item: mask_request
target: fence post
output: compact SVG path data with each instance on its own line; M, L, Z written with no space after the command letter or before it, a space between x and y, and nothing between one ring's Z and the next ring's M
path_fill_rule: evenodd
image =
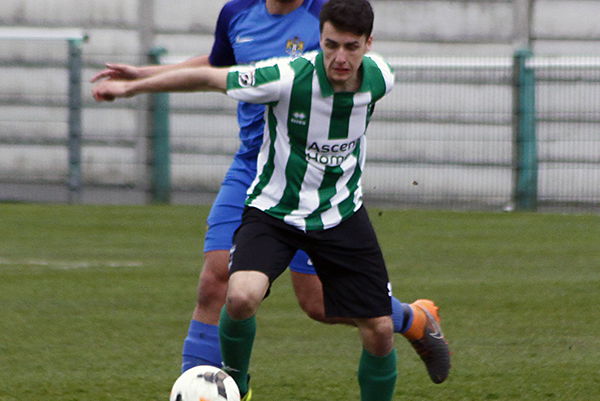
M519 49L530 48L532 39L531 31L533 16L534 0L512 0L513 18L513 41L514 49Z
M537 206L538 166L536 133L535 76L533 68L527 66L527 62L532 56L532 52L528 50L517 50L514 54L513 65L514 69L513 80L513 202L516 210L535 210Z
M150 122L151 158L151 181L150 187L152 203L170 204L171 190L170 151L169 115L170 110L168 93L157 93L150 95ZM166 53L166 49L159 47L154 47L148 53L149 63L157 65L161 63L160 58Z
M81 140L82 134L81 119L82 109L81 86L82 54L82 43L86 40L85 36L83 39L68 39L69 54L68 65L69 74L68 101L69 105L68 122L68 204L81 203L82 182L81 177Z

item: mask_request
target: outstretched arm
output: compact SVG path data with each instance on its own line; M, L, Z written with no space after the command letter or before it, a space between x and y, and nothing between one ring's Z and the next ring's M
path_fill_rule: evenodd
M92 89L92 94L96 101L111 101L116 98L131 97L143 93L170 92L209 91L225 92L227 79L228 69L224 68L206 67L199 67L195 68L189 68L172 70L145 78L134 80L117 80L111 79L100 82Z
M176 64L161 65L135 66L127 64L109 63L105 64L106 68L93 76L90 80L92 83L106 78L111 79L139 79L148 77L171 70L204 66L209 66L210 64L208 55L203 55L201 56L197 56Z

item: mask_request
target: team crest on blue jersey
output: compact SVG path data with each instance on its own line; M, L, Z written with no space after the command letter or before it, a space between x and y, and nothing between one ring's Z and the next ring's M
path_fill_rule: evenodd
M303 41L302 41L297 37L292 38L294 39L288 39L286 43L286 53L290 56L294 58L299 56L303 53L305 45Z

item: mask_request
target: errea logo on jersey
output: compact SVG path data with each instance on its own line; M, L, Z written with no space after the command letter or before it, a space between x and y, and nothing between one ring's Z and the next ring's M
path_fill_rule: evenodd
M240 72L238 76L238 82L241 88L242 87L252 87L255 83L255 72L256 71L252 70L250 71Z
M290 122L294 124L305 126L307 123L307 117L305 113L301 112L293 112L291 115Z

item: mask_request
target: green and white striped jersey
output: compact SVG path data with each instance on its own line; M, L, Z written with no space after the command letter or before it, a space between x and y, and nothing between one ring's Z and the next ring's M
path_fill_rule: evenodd
M267 105L265 130L257 164L257 176L248 191L246 205L255 207L302 230L321 230L333 227L349 217L362 205L361 177L365 162L366 142L365 132L376 102L392 89L395 77L388 64L378 56L369 54L364 57L362 65L362 84L357 92L335 92L327 78L321 52L311 52L293 60L280 61L275 64L235 67L230 70L227 81L227 94L236 100Z

